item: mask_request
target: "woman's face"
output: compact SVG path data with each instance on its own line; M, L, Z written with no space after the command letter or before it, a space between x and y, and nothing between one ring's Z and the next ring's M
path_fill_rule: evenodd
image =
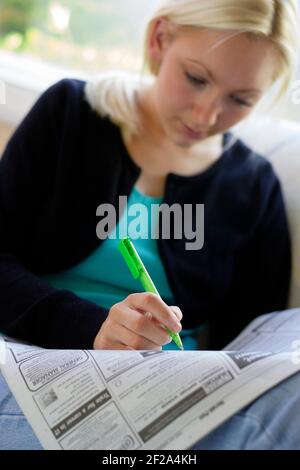
M223 133L243 119L251 112L262 96L272 83L276 65L276 57L272 44L262 39L249 40L245 35L208 29L181 33L176 38L169 42L164 41L161 33L164 22L153 31L150 54L158 60L160 64L159 73L152 91L152 104L154 108L158 126L163 134L177 146L188 148L208 137Z

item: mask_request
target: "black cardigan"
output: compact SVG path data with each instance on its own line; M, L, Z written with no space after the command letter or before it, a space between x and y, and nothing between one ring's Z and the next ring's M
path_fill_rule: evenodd
M12 136L0 161L0 331L47 348L91 348L95 337L108 311L65 290L55 289L40 277L70 268L90 255L102 242L96 236L96 227L99 222L95 209L102 203L112 203L117 209L119 195L129 195L141 171L126 151L119 128L93 111L84 94L85 81L66 79L49 88L40 98ZM164 199L167 204L205 204L205 243L201 250L188 252L185 248L186 240L158 239L158 248L176 303L183 311L183 328L192 328L208 320L211 327L211 348L219 348L232 339L255 315L286 308L290 274L290 241L280 184L269 162L249 149L240 139L232 147L223 153L221 158L205 171L189 177L169 173L167 177ZM232 134L226 133L224 139L225 144Z

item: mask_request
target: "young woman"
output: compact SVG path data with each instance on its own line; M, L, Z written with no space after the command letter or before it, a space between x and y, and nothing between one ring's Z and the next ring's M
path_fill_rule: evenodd
M77 80L63 80L45 92L13 135L3 155L0 168L0 330L10 335L49 348L159 349L171 341L162 325L181 333L185 349L224 347L253 318L260 314L286 308L290 273L290 239L280 184L269 162L232 136L229 129L247 117L274 83L281 80L281 95L289 89L297 59L299 40L296 0L201 0L165 0L149 22L145 44L145 60L151 73L149 79L138 79L120 74L107 75L90 84ZM178 205L183 209L187 203L194 209L183 223L189 234L197 221L196 206L203 203L205 210L205 240L201 249L193 246L186 232L178 239L178 218L171 227L170 236L156 238L151 235L161 219L144 215L142 235L135 243L163 299L144 292L132 279L117 248L119 235L128 227L128 216L136 210L136 202L148 210L154 204ZM120 196L127 196L127 206L119 212L108 236L99 239L99 216L108 207L118 208ZM196 238L201 227L197 226Z

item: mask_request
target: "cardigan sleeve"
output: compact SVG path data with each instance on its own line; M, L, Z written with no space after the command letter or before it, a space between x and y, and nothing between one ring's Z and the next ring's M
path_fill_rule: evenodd
M254 232L245 247L237 253L234 263L234 273L232 287L223 311L215 315L211 323L211 348L216 349L222 348L232 340L256 317L263 314L287 309L291 271L291 241L283 197L280 183L270 163L266 162L260 183L260 189L256 189L255 202L252 206L252 210L259 214Z
M13 337L48 348L91 349L96 335L109 310L80 298L71 292L54 288L30 270L30 259L26 259L26 244L30 238L34 225L42 210L51 184L55 176L56 156L59 150L61 131L64 126L65 110L71 103L70 80L63 80L48 89L39 99L17 129L8 144L0 161L0 331ZM74 100L79 100L79 94L74 92Z

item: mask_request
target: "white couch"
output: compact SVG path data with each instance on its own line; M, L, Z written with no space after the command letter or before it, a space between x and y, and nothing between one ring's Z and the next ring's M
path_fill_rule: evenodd
M233 129L233 133L237 136L243 139L244 142L257 152L265 156L272 164L281 182L287 210L292 240L292 276L289 303L289 308L300 307L300 124L290 121L276 118L256 117L242 123Z

